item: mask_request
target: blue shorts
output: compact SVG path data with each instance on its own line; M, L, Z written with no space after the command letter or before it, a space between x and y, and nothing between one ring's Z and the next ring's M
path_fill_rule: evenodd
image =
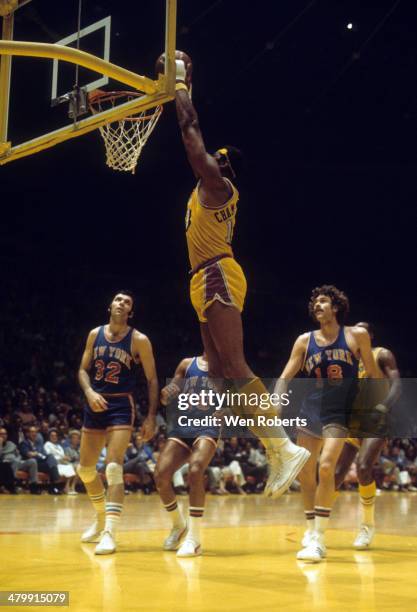
M351 413L351 409L344 406L337 405L327 405L324 410L322 404L309 400L303 402L299 416L307 420L307 425L304 427L298 427L298 429L307 433L315 437L322 438L322 433L324 428L331 425L336 425L347 430L349 429L348 425Z
M108 410L101 412L93 412L87 403L84 409L84 414L83 431L89 432L94 431L101 431L121 429L132 429L135 418L135 403L131 394L120 393L122 394L102 394L108 403Z

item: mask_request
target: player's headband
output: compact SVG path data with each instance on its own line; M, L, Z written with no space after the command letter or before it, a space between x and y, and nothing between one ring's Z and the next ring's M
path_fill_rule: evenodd
M236 176L236 174L230 161L230 160L227 148L222 148L217 150L217 153L226 158L226 160L230 168L232 175L232 176L235 180Z

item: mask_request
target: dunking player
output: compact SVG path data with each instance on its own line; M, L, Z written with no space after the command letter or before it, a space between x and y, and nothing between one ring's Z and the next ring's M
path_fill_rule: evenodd
M353 408L358 407L359 415L358 427L362 438L348 438L340 456L336 468L336 489L340 487L353 461L357 454L357 472L359 484L359 492L362 511L360 528L353 544L354 548L360 550L369 548L375 533L375 524L374 520L376 492L376 485L373 475L373 468L386 441L383 433L377 437L370 432L381 414L388 413L400 395L401 389L400 375L395 357L389 349L382 347L376 347L372 349L376 364L378 381L369 389L372 395L372 401L370 406L369 397L365 399L363 395L369 395L367 386L361 387ZM364 408L368 409L376 406L375 415L376 419L371 419L370 428L361 427L360 411ZM366 322L360 322L355 325L366 329L373 342L374 336L372 326ZM359 361L358 379L364 379L367 375L362 361ZM368 433L363 430L368 428Z
M243 271L234 258L231 246L236 217L239 195L235 183L241 159L241 153L233 147L222 147L211 156L206 150L197 115L189 94L192 66L190 58L183 53L177 51L176 100L177 116L187 156L198 182L188 201L186 217L186 233L189 256L192 270L190 288L191 300L200 322L202 339L208 359L210 378L232 380L242 398L266 396L267 391L261 380L255 376L247 364L243 349L243 334L241 317L246 291L246 281ZM269 496L277 497L287 489L310 455L307 451L292 444L281 427L271 427L267 430L256 425L250 428L266 447L270 465L270 473L265 492ZM277 412L270 404L265 410L256 409L266 417L275 417ZM242 408L235 405L232 409L242 413Z
M303 539L303 548L297 555L297 559L315 562L321 561L326 555L324 538L334 497L335 475L336 464L348 434L348 424L353 401L356 394L356 381L360 357L369 376L375 377L375 366L368 333L363 327L345 327L343 323L349 309L348 299L344 293L331 285L324 285L313 290L309 303L309 313L320 326L320 330L304 333L298 337L293 347L290 358L277 383L277 392L281 392L287 383L302 369L309 379L315 380L314 389L308 393L301 412L308 422L308 429L299 432L297 443L311 451L310 458L299 475L308 529ZM319 481L318 486L316 479L317 461L319 461Z
M132 395L137 375L135 365L140 363L143 367L148 384L149 413L142 426L142 438L147 441L154 436L155 420L158 398L158 384L151 342L146 336L128 325L128 321L133 315L134 297L129 291L121 290L114 297L109 307L110 317L109 324L93 329L89 334L79 370L79 383L86 396L87 404L85 408L78 473L85 486L96 513L96 521L82 535L81 542L98 542L94 554L110 554L116 551L115 532L122 512L124 495L123 470L123 458L130 440L134 418L134 404ZM96 464L102 449L107 444L106 467L105 473L108 485L107 496L100 478L96 470Z
M172 520L172 529L163 546L164 550L178 550L177 557L192 557L201 555L201 545L200 530L205 504L204 474L216 450L218 438L220 434L220 417L216 415L215 406L207 407L201 405L182 411L175 411L175 418L168 418L169 427L167 443L159 457L155 472L155 479L161 499ZM206 355L183 359L178 366L173 379L161 392L161 403L166 406L173 401L180 393L188 395L192 393L200 394L202 390L209 390L208 366ZM187 462L189 463L188 480L190 495L189 518L188 523L183 517L178 506L172 483L173 473ZM200 419L205 416L212 416L216 419L212 425L201 427L193 422L189 423L188 419Z

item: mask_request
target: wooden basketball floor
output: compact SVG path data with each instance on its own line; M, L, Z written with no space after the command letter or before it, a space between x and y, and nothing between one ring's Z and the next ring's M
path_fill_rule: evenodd
M290 492L277 501L270 501L261 496L208 497L203 544L205 555L199 559L177 559L175 553L163 552L160 547L170 525L156 495L145 497L139 493L127 496L119 538L118 553L107 557L94 557L94 545L80 544L78 535L91 521L92 514L87 496L0 496L0 590L70 590L70 611L123 611L127 610L190 611L324 610L417 610L417 493L384 493L377 498L377 533L372 551L356 552L351 547L357 521L358 498L356 493L342 493L337 502L328 536L328 559L321 564L313 565L297 562L295 556L304 527L300 494ZM179 502L185 507L188 498L182 497Z

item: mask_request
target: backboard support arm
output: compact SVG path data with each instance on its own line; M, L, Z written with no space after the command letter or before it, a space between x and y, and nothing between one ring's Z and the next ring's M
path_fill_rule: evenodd
M165 41L165 53L167 58L164 74L160 74L156 80L142 76L90 54L74 48L44 43L13 41L13 21L12 16L3 17L3 38L0 42L1 70L0 76L9 87L4 87L1 80L0 97L0 165L45 149L64 141L84 134L112 121L117 121L125 117L170 101L175 98L175 57L177 0L166 0ZM7 141L7 115L9 95L11 57L14 55L57 59L79 65L107 76L144 93L144 95L131 101L82 120L13 147ZM6 20L11 17L11 25L6 26Z
M10 90L11 68L12 56L8 55L2 55L0 59L0 143L7 143L8 127L9 101ZM14 14L12 13L3 17L2 30L2 40L9 41L13 39L14 18Z

